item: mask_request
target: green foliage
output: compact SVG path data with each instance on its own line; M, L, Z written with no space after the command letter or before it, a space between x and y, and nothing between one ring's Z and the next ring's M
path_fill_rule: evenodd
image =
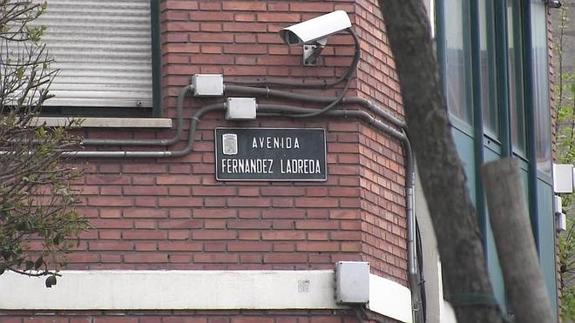
M565 321L570 320L568 321L573 321L575 317L575 293L573 289L568 289L563 293L562 298L562 319Z
M557 147L558 151L557 158L558 163L571 164L575 164L575 72L568 72L563 70L563 36L568 23L567 14L567 8L562 8L561 13L560 26L557 26L560 33L557 45L555 47L559 63L557 86L555 90L557 106ZM564 213L567 213L567 230L559 236L558 252L561 276L561 316L564 321L575 321L575 223L574 216L575 194L562 195Z
M0 99L0 275L7 270L33 276L47 275L46 287L56 284L57 271L65 264L65 255L75 247L79 234L88 227L88 223L75 209L77 202L71 184L81 173L65 160L63 152L78 143L77 138L71 136L68 127L50 128L34 123L45 101L50 98L48 88L57 71L50 68L50 60L41 41L45 27L34 25L34 20L46 10L46 4L17 0L0 0L0 49Z
M561 234L559 238L559 258L561 277L561 316L564 321L575 321L575 222L571 210L569 210L567 220L567 231ZM567 199L564 199L564 203L568 208L572 208L573 202L573 194L570 194Z

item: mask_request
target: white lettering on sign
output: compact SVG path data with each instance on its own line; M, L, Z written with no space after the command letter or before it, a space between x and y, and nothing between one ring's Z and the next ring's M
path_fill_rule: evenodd
M287 160L280 160L280 169L281 173L298 174L313 174L321 172L320 161L316 159L289 159Z
M227 159L225 158L221 160L221 167L222 173L237 174L274 174L273 166L274 164L274 159ZM315 159L283 159L279 161L279 171L283 174L317 174L321 173L321 164L319 160Z
M297 137L253 137L252 142L252 148L267 149L299 149L300 147L299 141Z
M244 174L252 173L256 174L260 173L265 174L269 174L274 173L272 168L274 160L270 159L222 159L221 164L222 172L225 173L246 173Z

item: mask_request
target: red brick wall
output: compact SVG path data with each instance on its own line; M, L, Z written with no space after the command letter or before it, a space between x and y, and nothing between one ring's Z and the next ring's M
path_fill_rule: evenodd
M331 269L337 260L361 260L361 199L358 135L358 123L332 120L309 123L305 125L325 127L328 131L328 166L329 180L325 183L259 183L255 182L227 183L216 182L214 173L213 128L223 122L211 120L201 124L196 145L198 151L180 159L140 160L109 160L89 161L85 177L79 181L78 188L82 190L82 211L90 218L94 229L84 234L80 249L69 257L69 268L82 269ZM284 121L254 121L250 126L287 126ZM302 126L297 123L288 123L292 126Z
M395 63L386 37L385 28L377 0L368 0L366 1L357 1L355 8L354 23L354 28L362 41L362 60L357 72L358 78L358 95L374 101L389 109L390 112L395 112L398 116L403 114L399 84L398 76L395 70Z
M332 269L338 260L362 260L371 262L372 272L406 285L406 230L403 155L400 143L355 119L315 118L295 121L278 118L237 123L224 121L222 113L212 113L202 119L195 137L194 151L185 157L164 159L90 159L78 161L87 172L76 184L81 193L81 212L90 219L93 229L83 235L77 251L70 255L68 269ZM366 97L399 114L401 109L397 80L391 55L383 36L381 19L374 1L208 1L166 0L161 2L163 115L174 118L176 96L195 73L222 73L226 79L242 77L331 78L341 75L352 61L353 43L349 34L330 37L319 67L302 67L300 47L286 47L276 33L282 27L338 9L347 11L361 40L362 57L356 79L347 95ZM319 127L327 129L328 181L324 183L238 182L216 182L214 171L214 127ZM134 315L122 320L115 316L90 313L54 320L58 322L90 322L97 323L130 322L253 322L272 323L288 322L333 323L356 322L349 316L333 316L327 312L309 316L297 314L271 316L252 320L230 312L230 317L203 316L163 318ZM125 138L168 138L174 131L150 131L86 130L86 137ZM188 117L201 106L219 100L188 98L184 114ZM52 322L51 318L42 316L33 322ZM321 91L320 95L335 95L336 90ZM174 149L186 145L183 139ZM317 95L319 90L303 90ZM279 101L288 104L302 104L288 101ZM23 322L19 317L12 322Z
M405 208L405 171L403 166L402 149L400 144L375 130L367 126L362 126L360 141L360 161L361 169L360 186L362 190L361 210L362 218L362 255L364 260L369 261L372 267L372 272L405 284L407 277L406 223ZM381 163L382 158L385 162Z

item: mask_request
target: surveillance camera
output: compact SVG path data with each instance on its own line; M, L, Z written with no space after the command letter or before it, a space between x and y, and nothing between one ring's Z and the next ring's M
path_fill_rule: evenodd
M559 0L545 0L545 3L551 8L560 8L562 5L561 1Z
M344 30L351 27L351 22L346 12L342 10L338 10L333 12L296 24L280 30L280 35L284 42L289 45L304 44L311 44L320 43L325 45L325 38L333 34Z
M279 31L280 35L284 42L289 45L303 44L303 61L304 65L316 65L319 56L327 41L327 37L332 34L351 28L351 22L345 11L338 10L331 13L320 16L288 27Z

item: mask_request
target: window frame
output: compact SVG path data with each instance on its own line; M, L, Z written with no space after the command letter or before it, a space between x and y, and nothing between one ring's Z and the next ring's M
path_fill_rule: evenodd
M161 71L162 63L161 36L161 25L160 16L161 12L160 5L160 0L150 0L151 16L151 36L152 72L152 109L151 113L153 117L161 117L163 112L162 109L162 88L161 84L162 70Z
M150 7L150 41L151 45L149 49L151 56L151 73L152 85L151 89L152 95L151 106L143 107L100 106L92 106L88 104L84 105L80 104L76 105L69 104L63 105L43 105L41 113L41 117L89 117L130 118L161 118L163 113L162 108L162 87L161 83L162 73L161 25L160 14L161 16L160 0L148 0Z
M468 115L468 120L463 119L455 114L448 108L450 120L460 130L472 136L473 130L474 115L473 102L473 83L470 79L473 77L472 66L472 41L470 37L472 34L470 27L466 22L472 19L471 14L471 4L467 1L462 1L462 17L461 17L463 32L461 39L462 43L462 55L463 73L465 77L465 82L462 93L465 97L463 99L468 107L462 108ZM448 106L449 102L447 97L449 92L449 81L446 76L448 75L447 52L446 22L444 18L446 6L444 2L450 0L437 0L436 17L437 25L437 42L442 45L437 47L440 61L443 88L446 98L446 103Z

